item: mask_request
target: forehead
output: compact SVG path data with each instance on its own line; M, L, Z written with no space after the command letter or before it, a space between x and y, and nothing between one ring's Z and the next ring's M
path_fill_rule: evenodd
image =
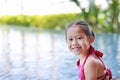
M81 27L75 26L77 27L72 27L68 28L67 33L68 37L70 35L77 35L86 34L84 33L84 29L85 28Z

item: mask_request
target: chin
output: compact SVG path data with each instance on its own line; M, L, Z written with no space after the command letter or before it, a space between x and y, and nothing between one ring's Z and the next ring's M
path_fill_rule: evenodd
M74 52L75 55L80 55L80 53Z

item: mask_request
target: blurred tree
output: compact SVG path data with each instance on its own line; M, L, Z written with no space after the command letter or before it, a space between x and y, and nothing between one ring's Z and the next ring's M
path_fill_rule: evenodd
M113 28L113 32L120 32L120 0L107 0L107 2L109 6L108 10L106 10L106 18L109 18L110 19L108 25L109 23L109 27L111 24ZM108 14L109 14L109 15L108 16Z
M89 15L90 13L89 18L89 22L90 22L96 26L98 29L99 27L99 19L98 18L100 10L100 7L95 5L95 1L93 0L91 0L90 2L89 11ZM90 20L92 19L91 16L94 16L94 20Z
M100 28L98 26L99 24L98 16L99 16L100 8L98 6L95 5L95 1L94 0L90 0L88 1L88 7L87 8L85 8L81 6L81 1L78 0L69 0L73 2L80 8L81 11L83 12L81 13L86 21L89 22L90 24L94 24L96 28L97 27L97 28ZM93 20L94 17L94 20ZM92 18L91 17L92 17ZM91 19L92 19L92 20Z
M80 9L82 12L83 16L86 21L88 20L89 11L86 11L86 9L82 7L79 0L69 0L75 3Z
M95 0L88 0L89 6L86 8L82 7L81 4L82 1L86 1L84 0L69 0L75 3L80 9L82 12L81 13L86 21L90 23L91 24L95 25L96 27L100 29L103 28L106 28L106 31L116 32L120 32L120 0L106 0L108 4L108 8L106 10L102 11L102 8L101 10L99 5L98 7L95 3ZM102 24L100 24L99 23L99 16L100 12L104 12L105 18L105 22L103 21L104 26L106 26L104 27L103 26ZM99 28L99 24L100 26Z

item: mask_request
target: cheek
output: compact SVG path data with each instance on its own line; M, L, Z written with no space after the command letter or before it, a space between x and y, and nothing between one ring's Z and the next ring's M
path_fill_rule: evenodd
M89 45L89 42L86 40L81 40L83 41L79 41L79 43L81 46L85 46Z
M84 43L87 45L89 45L89 42L86 40L84 40Z
M68 50L72 51L72 49L71 45L68 45Z
M88 41L85 41L84 44L84 48L87 49L89 48L90 44Z
M71 48L71 44L69 43L67 43L69 50Z

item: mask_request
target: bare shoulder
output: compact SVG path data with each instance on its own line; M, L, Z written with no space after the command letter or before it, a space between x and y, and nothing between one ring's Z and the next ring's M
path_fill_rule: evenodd
M92 56L88 56L90 57L88 58L85 65L90 67L94 67L95 69L95 67L99 68L103 68L104 70L104 66L103 63L99 60L101 59L97 59Z
M97 61L94 57L90 56L89 56L84 66L84 69L85 77L90 80L95 80L97 77L98 63ZM91 73L92 73L92 74L91 75Z
M91 73L96 72L94 73L98 75L95 75L98 77L104 74L104 68L103 64L100 60L93 57L94 56L89 56L88 60L86 62L85 67L84 67L86 71L91 71L88 73L93 72Z
M85 64L84 69L87 71L96 71L98 67L98 63L97 59L93 58L95 57L89 56Z
M86 66L94 66L95 67L96 66L97 68L98 63L99 63L97 59L96 60L93 56L89 56L86 62Z

